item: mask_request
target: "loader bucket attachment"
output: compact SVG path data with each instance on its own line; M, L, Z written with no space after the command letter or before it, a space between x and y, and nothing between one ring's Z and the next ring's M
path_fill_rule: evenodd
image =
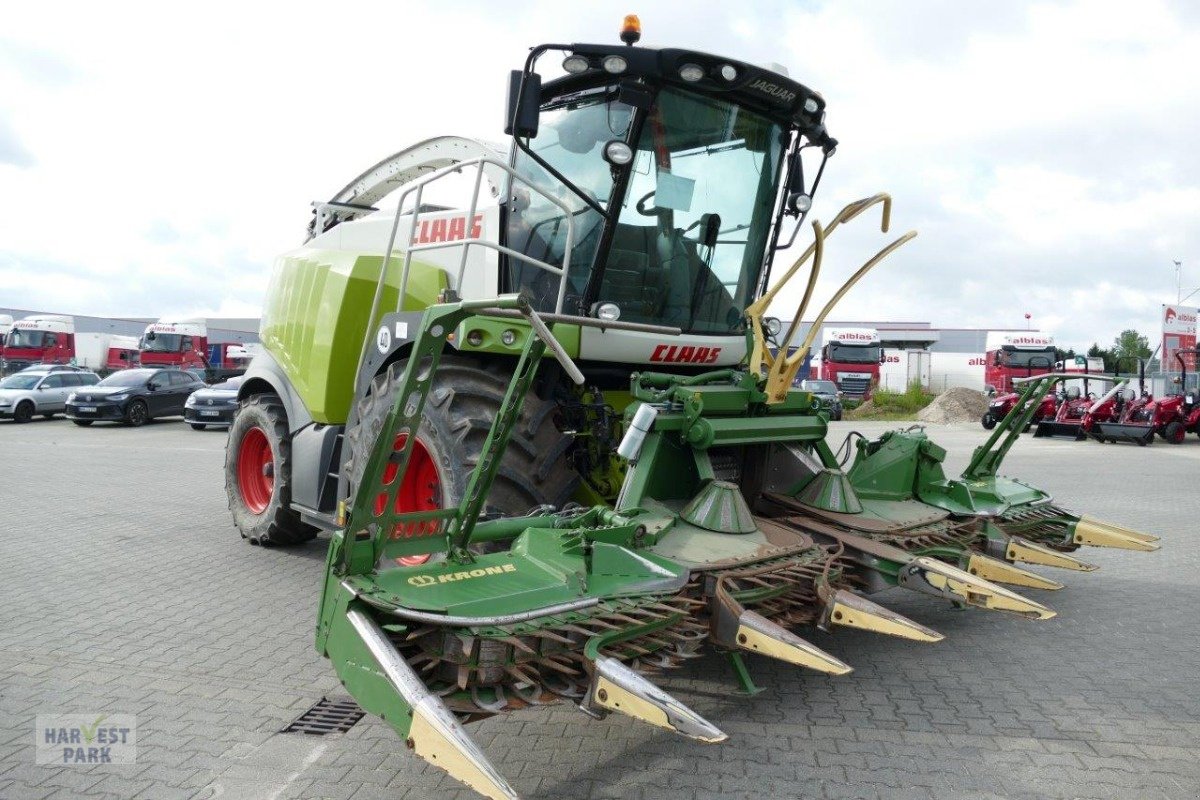
M670 695L613 657L602 656L594 662L593 677L587 695L580 708L594 716L603 716L614 710L657 727L672 731L688 738L707 743L719 743L728 738L726 734Z
M1056 612L1041 604L1023 597L1015 592L932 558L921 557L915 559L903 568L899 575L899 585L914 589L979 608L1011 612L1032 619L1044 620L1056 617Z
M1074 528L1071 540L1077 544L1149 552L1160 550L1159 538L1084 515L1080 517Z
M1080 421L1064 422L1053 420L1043 419L1037 423L1033 433L1034 438L1058 438L1081 439L1085 437Z
M1064 588L1061 583L1015 566L1007 562L978 553L972 553L966 566L968 572L981 578L998 583L1048 590L1058 590Z
M905 639L924 642L937 642L944 639L944 635L881 606L849 590L840 589L833 592L827 605L821 626L828 630L829 624L861 629Z
M1093 427L1091 434L1097 440L1115 442L1130 442L1143 446L1152 443L1154 436L1154 427L1149 425L1142 425L1111 422L1098 422Z
M1010 562L1024 563L1087 572L1099 570L1098 566L1078 560L1071 556L1053 549L1028 541L1020 537L1013 536L1009 538L1005 548L1005 558Z

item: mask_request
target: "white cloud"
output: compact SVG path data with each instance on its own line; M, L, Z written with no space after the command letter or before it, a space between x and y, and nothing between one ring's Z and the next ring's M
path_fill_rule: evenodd
M5 305L118 315L217 312L250 315L258 307L274 255L300 242L311 200L327 197L365 167L406 144L444 132L499 139L505 76L538 41L613 41L625 6L572 8L542 0L520 6L471 3L435 7L394 4L213 4L194 8L175 5L28 4L8 14L0 49L0 280ZM857 286L834 314L841 318L925 319L946 327L1021 325L1025 311L1071 346L1109 340L1124 326L1155 335L1159 303L1174 299L1172 259L1183 258L1191 288L1200 282L1196 134L1200 126L1200 20L1185 4L1092 2L979 3L838 1L799 5L777 2L729 4L645 2L640 10L648 45L696 47L756 62L778 61L829 100L829 127L843 144L829 166L815 212L826 219L846 200L884 189L896 196L894 232L916 227L921 235ZM835 289L834 281L883 244L874 219L843 230L833 242L816 307Z

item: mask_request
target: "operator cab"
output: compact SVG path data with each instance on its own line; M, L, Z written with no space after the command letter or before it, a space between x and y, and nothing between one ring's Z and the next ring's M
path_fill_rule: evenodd
M562 312L680 327L685 334L728 335L744 331L744 311L765 281L785 213L802 220L817 184L806 186L799 151L813 146L823 162L836 146L823 127L824 102L815 92L773 71L696 51L633 47L640 33L627 17L622 45L543 45L533 50L524 70L512 73L507 132L513 136L512 167L532 185L554 187L549 198L516 186L504 203L505 245L517 252L567 271ZM533 296L540 311L554 311L561 282L558 276L511 257L502 264L502 292L525 291ZM538 58L550 51L562 52L565 76L542 85L535 68Z

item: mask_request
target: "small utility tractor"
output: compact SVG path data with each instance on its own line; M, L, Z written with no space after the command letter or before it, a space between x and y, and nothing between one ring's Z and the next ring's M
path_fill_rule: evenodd
M1183 441L1187 431L1181 410L1185 399L1180 396L1168 396L1158 400L1146 389L1144 360L1138 359L1138 387L1136 391L1126 382L1120 390L1105 395L1085 416L1083 427L1087 435L1103 443L1130 442L1143 446L1151 444L1156 433L1170 443L1178 444Z
M1058 396L1056 412L1050 417L1043 417L1035 422L1034 437L1050 437L1083 440L1087 438L1087 427L1095 422L1108 419L1113 402L1110 395L1105 395L1105 401L1100 403L1090 390L1092 381L1122 386L1127 381L1117 377L1101 374L1085 374L1077 377ZM1083 387L1077 385L1081 378Z
M1021 396L1019 390L990 396L988 400L989 405L981 419L981 425L986 430L991 430L1012 411L1017 404ZM1032 418L1031 424L1038 424L1047 419L1051 420L1055 418L1059 404L1059 398L1057 393L1052 393L1043 398ZM1014 386L1022 379L1013 379Z
M273 545L309 538L312 524L332 529L315 639L362 708L387 720L413 752L489 798L516 798L516 792L467 735L465 722L543 704L569 701L591 718L619 713L708 744L727 736L649 679L711 648L727 656L743 690L755 691L744 658L752 654L839 676L852 666L797 635L796 629L852 627L930 644L943 636L866 598L895 585L950 603L1046 620L1055 612L1007 587L1059 589L1062 585L1016 564L1094 570L1070 554L1082 545L1156 551L1157 538L1065 511L1044 492L995 472L1054 380L1032 383L958 479L943 474L944 451L915 428L861 441L847 470L826 442L827 420L813 394L792 387L821 323L853 284L916 233L903 234L866 261L819 312L806 339L792 346L818 279L827 239L838 227L875 208L888 229L892 199L882 194L848 205L827 224L811 223L813 243L767 290L774 253L794 240L821 175L806 183L801 155L815 150L823 164L836 145L824 128L824 99L778 72L697 51L637 47L637 18L627 18L621 44L538 45L510 81L507 152L463 139L439 139L402 151L317 208L309 243L278 262L262 327L267 356L250 367L228 447L229 499L239 526L250 541ZM786 334L764 313L786 283L807 266L807 285ZM431 210L426 203L437 182L453 174L477 188L465 211ZM567 75L543 85L536 64L554 51ZM475 204L485 180L495 189L491 209ZM393 211L375 210L394 189L401 193Z
M1187 432L1193 432L1200 438L1200 386L1191 389L1188 384L1187 363L1184 357L1185 352L1176 352L1175 357L1180 366L1180 393L1174 396L1179 400L1178 412L1178 420L1184 432L1172 429L1164 432L1166 440L1181 444ZM1193 364L1200 364L1200 348L1189 351L1193 359Z

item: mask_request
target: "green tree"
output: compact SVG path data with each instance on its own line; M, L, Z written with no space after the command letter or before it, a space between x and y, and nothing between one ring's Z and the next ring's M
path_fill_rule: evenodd
M1138 359L1148 360L1152 353L1147 336L1140 335L1136 330L1128 329L1123 331L1115 338L1110 352L1113 359L1123 369L1128 372L1136 371Z
M1104 365L1104 370L1109 373L1115 369L1115 360L1111 352L1100 347L1098 343L1094 343L1088 350L1086 355L1093 358L1097 357L1102 358Z

